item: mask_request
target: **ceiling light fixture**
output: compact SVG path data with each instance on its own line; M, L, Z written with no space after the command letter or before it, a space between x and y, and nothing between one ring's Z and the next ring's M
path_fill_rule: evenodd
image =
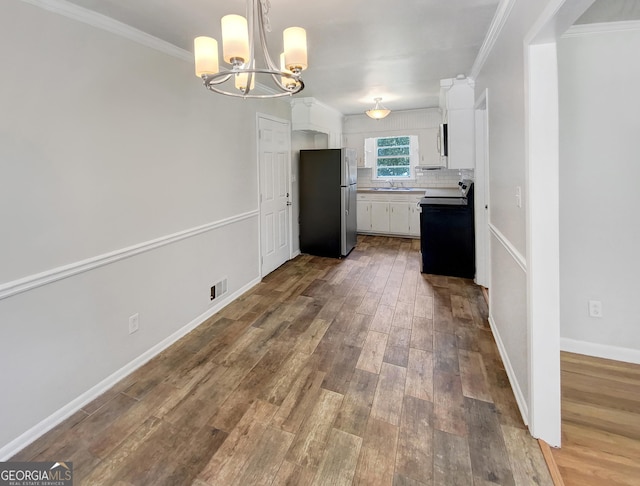
M247 0L246 18L239 15L227 15L221 18L223 53L224 60L232 68L220 70L218 56L218 44L216 39L204 36L194 38L195 73L198 77L202 78L204 86L211 91L225 95L246 98L273 98L292 95L304 90L304 83L300 76L302 71L307 68L307 55L306 32L302 27L291 27L283 31L284 53L280 55L280 65L276 66L268 52L266 33L271 31L268 15L270 7L270 0ZM271 83L264 86L275 86L275 90L268 94L252 94L258 74L261 80L271 78ZM263 54L264 67L256 66L256 59L254 53L256 32L258 42Z
M388 116L391 111L380 104L382 98L374 98L375 104L374 108L366 111L366 115L373 119L379 120Z

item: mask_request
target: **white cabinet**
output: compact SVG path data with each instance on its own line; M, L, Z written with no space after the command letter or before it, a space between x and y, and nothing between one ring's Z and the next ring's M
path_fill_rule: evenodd
M449 79L441 80L441 89L440 104L445 113L448 132L448 147L447 168L452 169L473 169L475 165L475 123L474 100L474 84L472 80L464 77L460 79Z
M389 204L390 218L389 231L393 234L409 234L409 204L406 202L390 202Z
M448 155L447 167L450 169L471 169L475 167L475 134L474 109L448 110Z
M420 227L419 223L420 213L417 204L422 195L392 194L373 194L361 193L357 197L358 201L357 214L358 218L357 229L359 233L368 233L416 237L420 235Z
M346 147L355 149L357 154L357 167L365 167L364 148L364 133L351 133L349 134L344 134L344 146Z
M371 232L371 203L364 198L362 198L358 194L357 207L357 231L361 233L364 232Z
M389 203L381 201L370 201L371 209L371 232L387 234L390 230L389 209Z

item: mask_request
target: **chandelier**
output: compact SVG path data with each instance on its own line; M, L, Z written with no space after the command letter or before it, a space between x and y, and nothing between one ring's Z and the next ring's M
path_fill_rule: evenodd
M198 77L202 78L204 86L211 91L225 95L244 98L273 98L292 95L304 90L304 82L300 76L302 71L307 68L307 56L306 31L299 27L290 27L283 31L284 52L280 54L279 65L275 64L268 52L266 33L271 31L268 15L270 4L269 0L247 0L246 18L239 15L227 15L221 18L223 59L231 68L219 70L218 41L210 37L202 36L194 38L195 73ZM257 76L265 87L273 87L270 94L257 94L253 93ZM257 65L255 56L256 42L256 33L264 64L263 66Z
M373 119L378 120L384 118L389 114L391 110L387 109L380 104L382 98L374 98L375 104L374 108L366 111L366 115Z

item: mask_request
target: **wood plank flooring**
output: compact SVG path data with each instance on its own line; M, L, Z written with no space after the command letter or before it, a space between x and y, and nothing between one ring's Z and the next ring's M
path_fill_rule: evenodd
M412 485L551 485L551 480L538 445L524 427L487 321L487 309L481 290L469 280L421 274L418 240L364 236L349 257L339 260L302 255L269 274L261 283L13 458L17 460L73 461L76 484L95 485Z
M562 448L551 450L566 486L627 486L640 484L640 365L620 362L563 352L561 356L562 382Z

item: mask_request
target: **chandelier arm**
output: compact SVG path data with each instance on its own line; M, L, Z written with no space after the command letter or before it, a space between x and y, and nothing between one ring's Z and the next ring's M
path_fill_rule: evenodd
M271 76L275 84L280 88L290 93L296 93L302 89L290 89L282 83L282 78L284 77L296 80L296 87L303 81L296 75L287 72L279 71L279 69L277 74L271 72Z
M261 95L257 94L252 94L244 95L240 93L226 91L219 89L212 85L206 87L209 91L224 95L238 98L249 99L265 99L278 98L287 96L291 96L297 93L297 91L277 93L278 94L265 94Z
M201 77L206 88L207 87L212 84L216 85L221 84L229 80L233 74L233 73L229 71L225 71L214 75L209 75L203 74Z
M258 31L260 38L261 43L265 62L268 69L276 71L281 70L275 64L271 58L268 51L268 44L265 31L265 20L264 16L263 7L261 0L254 0L256 3L256 9L258 16Z
M261 98L259 99L288 96L295 94L303 90L305 86L303 80L295 74L278 70L274 70L255 68L247 68L242 71L248 75L247 84L250 87L251 78L259 74L271 75L274 79L275 83L285 91L283 93L263 95L252 95L246 88L238 93L217 88L216 86L221 84L230 79L230 77L237 74L232 71L226 71L211 75L203 75L202 77L204 86L211 91L225 95L243 98ZM281 81L281 77L293 79L297 81L295 88L291 90L286 88Z

